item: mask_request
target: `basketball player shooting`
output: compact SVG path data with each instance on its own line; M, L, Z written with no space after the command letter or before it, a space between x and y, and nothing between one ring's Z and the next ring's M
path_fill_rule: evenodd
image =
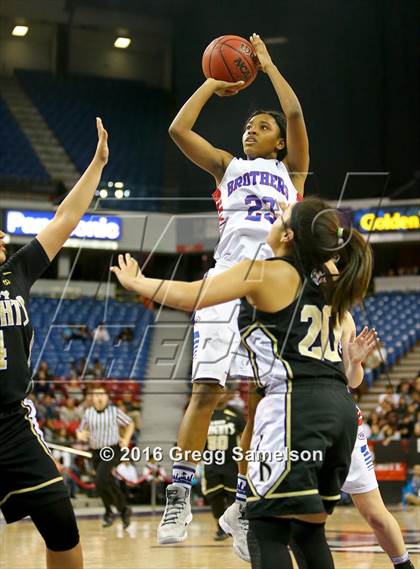
M181 109L169 128L170 136L189 159L212 176L217 188L213 195L219 215L220 238L215 254L215 266L209 271L208 276L218 275L244 259L264 259L272 256L272 250L264 243L275 219L275 211L279 202L292 203L302 197L309 163L308 139L301 106L295 93L274 64L262 40L256 33L250 39L261 69L270 79L283 112L259 110L252 113L245 123L242 140L245 159L235 157L229 152L214 146L192 130L204 106L213 95L232 96L245 85L242 81L231 83L210 78L203 83ZM234 359L240 340L237 322L239 301L235 300L196 311L194 324L195 352L193 364L193 388L191 400L180 425L177 443L184 453L184 460L173 463L172 484L168 486L166 508L158 529L158 541L163 544L184 541L187 536L186 527L191 521L190 495L192 481L197 465L190 456L191 451L203 452L211 418L224 387L228 373L232 376L253 377L246 358ZM246 461L239 464L238 489L232 519L239 520L244 511L246 488ZM240 444L245 448L249 448L253 427L246 426ZM256 405L256 399L251 390L249 401L250 408Z

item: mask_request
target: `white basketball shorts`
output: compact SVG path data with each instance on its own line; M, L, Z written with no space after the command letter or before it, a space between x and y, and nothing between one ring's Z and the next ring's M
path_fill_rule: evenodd
M193 352L192 382L207 380L216 382L221 385L225 385L228 374L233 377L253 377L252 369L245 349L240 344L240 335L237 322L240 306L240 300L234 300L222 304L197 310L194 319ZM208 271L207 278L226 270L226 266L222 268L216 266Z
M374 469L373 459L368 446L367 439L362 426L359 426L355 446L352 453L350 470L342 488L342 491L348 494L358 494L365 493L378 488L378 485Z

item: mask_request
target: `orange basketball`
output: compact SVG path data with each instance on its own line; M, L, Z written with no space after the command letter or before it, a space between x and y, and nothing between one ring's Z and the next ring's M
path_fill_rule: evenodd
M251 84L258 72L258 59L251 43L245 39L234 35L225 35L215 39L208 45L203 54L202 61L202 66L203 72L206 78L212 78L229 82L243 81L246 83L240 89L244 88Z

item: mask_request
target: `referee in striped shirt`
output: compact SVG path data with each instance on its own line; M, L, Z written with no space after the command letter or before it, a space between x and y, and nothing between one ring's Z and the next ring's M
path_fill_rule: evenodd
M109 402L109 397L104 387L94 387L88 392L92 394L93 406L86 409L77 432L78 440L89 442L92 453L93 466L96 472L95 479L96 489L104 504L105 510L103 527L111 526L114 518L111 507L112 503L116 507L121 516L124 528L129 527L131 511L127 505L125 496L112 473L113 468L119 464L121 456L121 448L129 445L134 429L134 421L114 405ZM102 460L100 450L105 447L111 447L114 456L109 460Z

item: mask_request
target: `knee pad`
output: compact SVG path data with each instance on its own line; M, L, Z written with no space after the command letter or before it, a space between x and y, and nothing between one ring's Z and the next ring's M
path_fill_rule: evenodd
M42 506L30 514L34 523L44 540L48 549L56 552L69 550L75 547L79 542L79 533L72 505L69 498L67 498Z

